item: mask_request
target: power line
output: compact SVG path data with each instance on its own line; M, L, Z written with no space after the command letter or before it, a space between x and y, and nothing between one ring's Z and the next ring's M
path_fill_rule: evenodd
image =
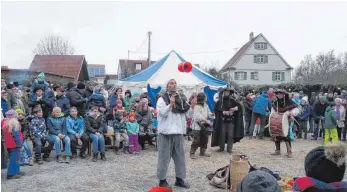
M179 53L182 54L207 54L220 53L225 52L223 53L228 52L230 52L230 50L220 50L220 51L204 52L193 52ZM146 52L134 51L130 51L130 52L137 53L148 53ZM155 52L153 53L152 51L152 54L167 54L167 52L165 53L161 53Z
M145 39L139 48L135 51L129 51L132 52L138 52L146 42L148 39L147 35Z

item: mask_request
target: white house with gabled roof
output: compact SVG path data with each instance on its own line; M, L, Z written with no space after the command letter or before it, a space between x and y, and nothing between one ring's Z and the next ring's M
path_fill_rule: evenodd
M265 84L270 85L291 82L291 74L293 69L285 60L279 53L271 43L261 33L255 37L252 32L249 37L249 41L239 49L233 57L221 68L220 73L232 81L233 81L240 85L263 85Z

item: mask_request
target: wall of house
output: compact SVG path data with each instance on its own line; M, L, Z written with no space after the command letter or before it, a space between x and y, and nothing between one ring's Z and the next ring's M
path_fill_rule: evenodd
M276 70L231 70L228 72L227 72L231 80L232 81L233 81L240 85L274 85L283 83L287 83L292 81L291 74L291 70L287 70L277 71L280 72L285 72L284 81L273 81L272 76L272 72L275 72ZM247 72L247 79L245 80L235 80L235 72ZM258 72L258 80L255 80L251 79L251 72Z

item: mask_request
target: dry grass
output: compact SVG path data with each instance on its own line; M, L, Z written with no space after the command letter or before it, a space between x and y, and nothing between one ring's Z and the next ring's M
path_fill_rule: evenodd
M2 181L1 190L8 192L33 191L48 191L52 192L59 191L88 191L93 192L99 191L112 192L117 191L136 192L145 191L158 184L156 177L157 152L153 148L141 152L139 156L131 155L124 155L116 156L109 148L106 155L108 159L106 162L101 162L93 163L91 159L85 160L78 159L74 160L69 164L59 164L54 161L40 165L22 167L22 171L26 172L27 175L18 180L6 180L6 170L2 170ZM241 143L234 144L234 153L244 153L249 155L251 163L266 167L275 170L280 171L281 175L294 176L304 176L304 167L303 163L306 155L310 150L320 145L323 141L311 141L297 140L293 142L293 158L289 159L284 156L285 148L284 142L282 145L282 151L283 155L279 157L274 157L269 154L274 151L274 143L269 140L253 140L243 139ZM192 186L190 190L176 189L175 187L174 191L200 192L205 191L213 192L224 191L213 187L209 185L206 175L229 163L230 155L226 153L216 153L217 148L208 149L213 157L193 160L189 159L189 154L190 142L186 142L186 154L187 172L188 180ZM171 163L168 175L169 184L173 184L175 179L173 162ZM50 159L54 159L53 151Z

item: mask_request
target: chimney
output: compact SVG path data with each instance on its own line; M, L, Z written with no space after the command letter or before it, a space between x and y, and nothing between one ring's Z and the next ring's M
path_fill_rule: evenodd
M249 41L253 41L252 40L254 37L254 33L252 31L249 35Z

